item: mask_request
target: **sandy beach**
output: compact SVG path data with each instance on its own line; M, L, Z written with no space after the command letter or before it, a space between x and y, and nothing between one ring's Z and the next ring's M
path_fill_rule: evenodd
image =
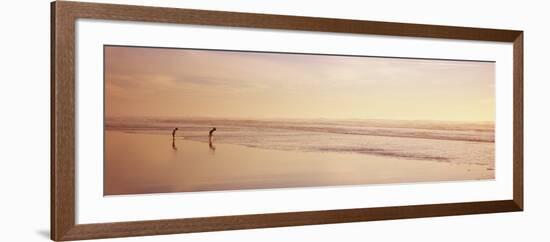
M293 151L255 148L238 145L218 143L211 148L207 142L186 140L180 137L175 139L173 144L170 135L134 133L121 131L106 131L105 160L104 195L111 195L228 190L276 188L378 184L422 182L491 179L494 178L494 169L488 165L446 162L434 160L405 159L397 157L351 153Z

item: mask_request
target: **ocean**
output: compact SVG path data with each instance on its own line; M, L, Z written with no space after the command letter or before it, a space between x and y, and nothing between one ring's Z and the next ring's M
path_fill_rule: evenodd
M272 150L325 153L347 153L389 157L398 159L446 162L453 164L467 164L483 166L490 170L494 170L494 124L490 122L459 122L425 121L369 120L339 120L321 119L309 120L287 119L257 120L245 119L178 118L106 118L105 129L109 131L119 131L127 133L133 133L163 135L170 137L173 129L178 128L176 138L207 143L209 130L214 127L218 130L214 131L214 144L230 144L262 149Z

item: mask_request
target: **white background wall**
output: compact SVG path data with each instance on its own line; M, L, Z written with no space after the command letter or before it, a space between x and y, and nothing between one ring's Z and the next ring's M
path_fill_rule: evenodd
M350 1L346 0L330 1L294 1L288 0L248 1L244 0L228 1L167 1L141 1L137 0L115 1L96 1L100 2L123 3L205 9L374 20L515 29L525 30L525 212L374 222L264 229L116 239L110 241L363 241L370 239L377 241L498 241L524 240L529 241L549 241L548 224L550 213L550 158L548 154L550 115L550 84L548 56L550 52L550 29L547 24L550 20L546 1L456 1L418 0ZM49 236L49 30L49 1L45 0L30 1L5 1L0 8L0 175L1 182L0 205L0 241L47 241Z

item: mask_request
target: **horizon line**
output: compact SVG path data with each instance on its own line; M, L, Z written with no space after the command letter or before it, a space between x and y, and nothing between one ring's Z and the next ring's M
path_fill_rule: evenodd
M353 121L408 121L415 122L413 121L426 122L466 122L489 123L495 123L495 120L452 120L430 119L402 119L380 118L328 118L324 117L312 118L282 117L259 118L245 117L220 117L198 116L123 116L109 117L105 115L103 120L112 119L163 119L167 120L174 119L200 119L223 120L330 120Z

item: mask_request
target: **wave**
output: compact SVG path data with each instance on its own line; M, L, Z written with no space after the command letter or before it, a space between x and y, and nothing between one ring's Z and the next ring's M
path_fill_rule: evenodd
M241 145L249 147L268 149L314 152L331 152L364 154L393 157L397 158L478 164L488 164L494 161L494 127L492 123L421 121L351 120L250 120L190 118L182 119L122 118L111 118L106 120L105 129L118 131L170 135L173 128L178 127L178 136L186 139L203 142L208 142L208 130L213 127L218 128L215 134L216 142Z

